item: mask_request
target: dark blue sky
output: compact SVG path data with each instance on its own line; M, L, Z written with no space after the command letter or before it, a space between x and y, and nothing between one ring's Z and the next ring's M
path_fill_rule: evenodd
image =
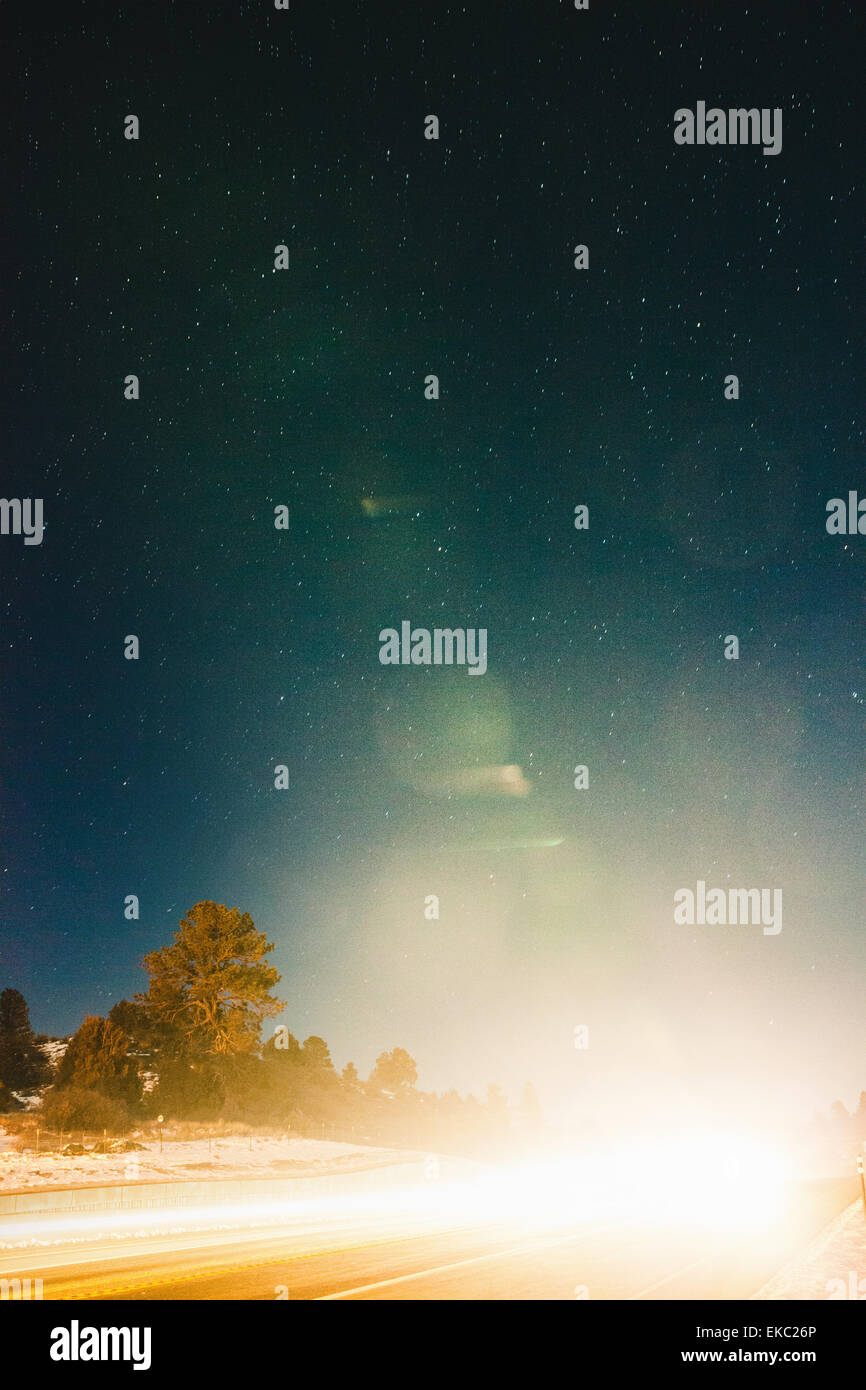
M63 1033L143 986L140 956L169 939L185 909L206 897L248 910L273 942L291 1031L325 1035L339 1063L406 1045L427 1087L535 1084L549 1108L712 1095L805 1107L866 1086L863 1022L864 538L826 535L826 500L866 486L862 464L862 289L854 5L727 7L533 4L418 7L297 4L285 15L254 4L77 10L47 32L37 12L13 5L9 102L13 113L2 495L45 497L44 544L2 536L0 982L25 992L37 1029ZM783 887L786 927L776 939L753 927L675 929L671 895L696 881ZM488 629L488 673L381 667L377 634L401 622ZM674 146L673 111L697 103L783 109L783 151ZM442 793L449 769L516 764L532 789L521 800ZM578 1076L571 1034L586 1022L594 1041ZM141 375L141 401L122 399L126 373ZM121 659L125 634L140 635L141 660ZM123 920L125 894L141 896L141 921ZM291 270L273 273L275 244L290 247ZM590 766L590 791L573 790L574 764ZM590 271L574 271L574 244L590 246ZM289 765L290 791L273 790L274 764ZM739 634L740 662L722 659L726 634ZM142 121L138 143L121 138L129 111ZM441 400L423 399L426 373L440 375ZM290 531L273 530L276 504L290 505ZM739 374L741 399L723 400L726 373ZM573 530L575 504L590 506L590 530ZM429 112L442 122L439 142L422 138ZM423 918L428 893L441 897L440 921ZM363 498L405 499L373 516Z

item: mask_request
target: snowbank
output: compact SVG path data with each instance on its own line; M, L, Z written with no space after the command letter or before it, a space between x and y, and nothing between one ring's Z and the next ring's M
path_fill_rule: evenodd
M298 1138L272 1138L229 1136L189 1141L165 1141L161 1154L158 1141L144 1143L139 1151L123 1153L89 1153L81 1155L23 1153L8 1146L11 1141L0 1130L0 1193L63 1186L82 1186L120 1183L244 1177L285 1177L335 1173L405 1161L406 1153L354 1144Z

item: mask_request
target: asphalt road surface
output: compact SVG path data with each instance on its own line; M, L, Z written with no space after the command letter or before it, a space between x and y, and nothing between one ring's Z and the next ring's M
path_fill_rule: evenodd
M42 1278L45 1301L322 1300L472 1300L711 1299L748 1297L858 1194L850 1178L798 1185L785 1233L754 1240L720 1232L664 1230L612 1223L528 1232L519 1222L442 1228L372 1220L353 1226L197 1232L181 1231L120 1241L110 1236L64 1250L0 1256L0 1276Z

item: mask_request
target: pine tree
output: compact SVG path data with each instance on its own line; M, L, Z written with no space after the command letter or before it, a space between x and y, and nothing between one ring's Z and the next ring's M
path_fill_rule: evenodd
M303 1063L312 1069L330 1072L334 1068L327 1043L320 1037L312 1035L304 1041L301 1051L301 1059Z
M44 1056L38 1047L31 1027L28 1007L22 994L17 989L7 988L0 993L0 1079L8 1089L17 1091L26 1090L42 1085L48 1080L49 1068Z
M99 1093L129 1103L138 1100L139 1088L137 1066L133 1058L129 1056L130 1039L112 1020L88 1015L71 1040L58 1068L56 1086L58 1090L71 1085Z
M262 1019L281 1013L284 1003L269 994L281 977L264 959L273 946L255 927L250 915L206 900L193 906L181 922L173 944L147 955L143 962L151 978L147 992L135 998L146 1010L155 1035L168 1052L189 1057L217 1057L259 1050Z
M0 1114L7 1114L22 1109L21 1102L18 1102L1 1080L0 1082Z
M182 1058L169 1058L160 1061L158 1084L148 1099L148 1107L154 1113L163 1112L167 1117L203 1121L215 1120L220 1114L226 1098L225 1079L215 1062L201 1061L192 1063Z
M415 1062L405 1049L398 1047L378 1056L368 1083L374 1088L379 1090L398 1091L413 1088L417 1081L417 1067Z
M147 1011L141 1004L122 999L112 1007L108 1016L109 1020L122 1030L127 1036L134 1051L147 1053L152 1050L155 1041Z

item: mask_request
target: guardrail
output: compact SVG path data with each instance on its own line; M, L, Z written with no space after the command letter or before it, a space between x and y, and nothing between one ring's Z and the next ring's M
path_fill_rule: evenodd
M0 1233L5 1225L32 1221L34 1217L57 1215L71 1216L105 1212L168 1209L222 1205L255 1205L264 1201L280 1200L288 1203L352 1195L359 1192L392 1189L404 1182L411 1184L427 1181L424 1156L420 1156L416 1161L373 1165L341 1172L291 1177L254 1177L127 1183L113 1185L38 1189L0 1195Z

